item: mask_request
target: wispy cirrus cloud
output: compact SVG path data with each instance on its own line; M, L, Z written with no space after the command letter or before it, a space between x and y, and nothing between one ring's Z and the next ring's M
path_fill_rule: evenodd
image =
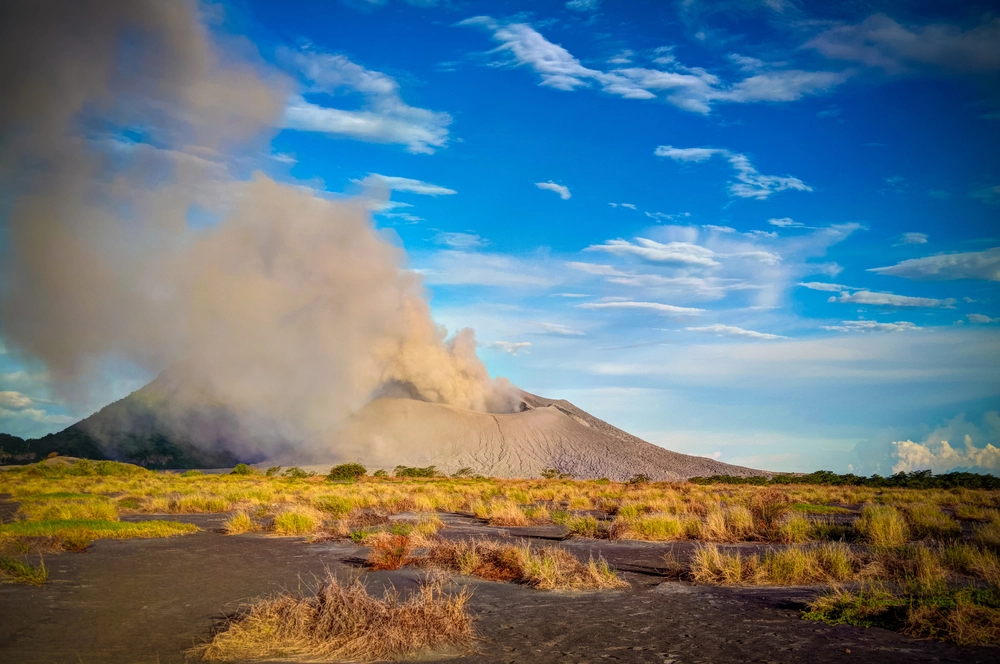
M894 307L952 308L957 300L953 298L942 299L906 296L883 292L874 292L866 290L861 290L851 293L842 291L839 296L833 296L828 301L833 302Z
M364 186L374 188L381 188L389 190L431 196L451 195L458 194L455 190L438 185L411 178L383 175L376 173L370 173L364 179L351 181Z
M713 259L714 251L698 245L685 242L676 242L662 243L642 237L636 239L635 243L620 239L608 240L604 244L587 246L584 251L599 251L621 256L635 256L651 262L684 264L711 267L719 264Z
M886 15L879 13L871 16L859 24L837 26L823 32L805 44L806 48L813 48L828 58L856 62L883 69L890 73L898 73L921 67L932 67L951 72L992 72L1000 69L1000 19L987 17L980 25L967 30L948 24L936 24L905 26Z
M550 180L546 182L539 182L535 183L537 188L554 192L563 200L567 200L571 198L571 193L568 187L556 183Z
M967 279L994 281L1000 281L1000 246L983 251L942 254L906 260L891 266L871 268L868 271L884 275L897 276L913 280L936 281Z
M812 188L797 177L768 175L761 174L753 165L746 155L721 148L679 148L668 145L660 145L653 151L656 156L669 158L681 162L703 162L716 155L725 158L736 172L736 181L731 183L729 189L731 195L743 198L751 198L761 200L769 198L772 194L787 190L794 190L812 192Z
M451 120L450 114L411 106L402 101L397 80L383 73L367 69L342 55L322 53L311 49L295 50L279 49L279 59L298 71L307 84L304 94L321 93L330 95L355 94L363 98L363 108L354 110L331 107L309 101L301 94L290 96L283 118L283 128L347 137L361 141L404 145L409 152L429 154L447 145Z
M651 62L660 67L617 67L606 71L585 66L565 48L549 41L529 24L500 21L488 16L478 16L462 21L457 25L477 27L487 30L500 45L490 53L507 55L511 66L529 66L541 77L541 85L565 91L597 86L605 93L629 99L647 100L661 98L683 110L704 114L709 113L716 102L741 103L791 101L825 92L841 84L850 76L850 72L808 71L793 69L780 69L759 72L730 84L701 67L688 67L678 62L668 49L659 53ZM761 61L756 70L765 70L766 64ZM628 64L630 58L617 63Z
M822 326L822 329L833 331L852 332L896 332L917 330L922 329L911 322L904 321L885 323L868 320L854 320L850 321L843 321L838 325Z
M781 339L788 338L776 334L766 333L746 329L735 326L720 324L714 324L705 326L685 327L686 331L709 333L719 336L734 337L767 340Z
M657 313L679 315L700 315L707 310L697 308L683 307L663 303L623 300L616 301L584 303L576 306L585 309L616 309L649 310Z

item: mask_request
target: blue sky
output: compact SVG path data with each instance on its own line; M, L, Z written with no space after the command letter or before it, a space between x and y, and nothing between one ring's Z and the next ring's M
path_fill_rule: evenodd
M423 273L435 317L450 330L473 326L487 367L531 392L570 400L611 423L671 449L769 469L880 472L917 468L1000 470L1000 385L1000 17L991 3L868 3L720 2L407 2L244 2L204 8L213 32L294 80L282 120L252 168L338 196L373 192L375 222L389 240L406 248L410 267ZM84 414L51 398L38 365L3 353L3 430L29 436L60 429ZM122 397L150 376L118 366L110 399Z

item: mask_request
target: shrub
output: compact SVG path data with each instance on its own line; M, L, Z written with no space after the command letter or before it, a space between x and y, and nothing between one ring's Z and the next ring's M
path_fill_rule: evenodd
M373 474L373 477L380 478L388 477L388 475L387 471L383 469L378 469L380 470L376 470Z
M281 470L281 466L271 466L266 470L265 475L267 477L273 477L277 475Z
M358 463L345 463L332 467L328 475L330 480L355 480L367 474L367 469L362 465Z
M909 529L905 520L896 508L890 506L868 505L863 508L861 516L854 525L855 529L870 543L875 546L900 546L908 540Z
M435 466L421 467L410 467L399 465L394 470L394 475L398 477L421 477L426 478L439 476Z
M205 474L201 471L196 469L190 469L181 473L180 476L185 478L192 477L202 476Z
M585 516L573 517L568 520L565 525L569 529L570 533L585 537L594 538L598 536L600 531L599 527L599 523L595 517L586 514Z
M283 472L283 477L293 480L300 480L311 476L313 474L294 466L287 469Z
M791 508L789 496L773 487L753 492L747 503L747 507L753 519L753 526L761 536L770 539L779 528L781 519Z
M242 475L244 476L253 474L254 471L245 463L239 463L233 469L230 474L235 475Z
M454 472L451 476L454 478L461 478L473 476L474 472L473 468L469 467L463 467Z
M570 479L574 477L571 473L562 472L555 468L546 468L541 471L541 477L545 479Z
M394 589L380 599L371 596L358 578L343 584L330 574L317 589L314 596L283 595L252 605L227 624L200 652L204 660L215 661L252 660L279 658L366 661L396 660L420 650L447 646L463 646L473 638L472 619L466 608L470 595L466 590L450 596L438 584L423 585L418 593L404 602Z
M627 479L626 484L633 486L644 484L648 483L652 481L650 477L645 474L640 473L633 475L628 481Z

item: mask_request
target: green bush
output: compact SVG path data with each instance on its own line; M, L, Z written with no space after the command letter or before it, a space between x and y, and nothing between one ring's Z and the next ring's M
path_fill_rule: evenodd
M359 463L344 463L331 468L328 475L330 480L354 480L367 474L367 469Z
M422 467L410 467L399 465L394 470L394 475L398 477L434 477L438 475L438 473L435 466Z
M387 471L383 469L378 469L380 470L376 470L373 474L373 477L380 478L388 477L388 473Z
M200 476L204 474L201 470L192 469L191 470L187 470L180 474L181 477L191 477Z
M244 476L253 474L253 470L245 463L241 463L236 465L230 474L235 475L242 475Z

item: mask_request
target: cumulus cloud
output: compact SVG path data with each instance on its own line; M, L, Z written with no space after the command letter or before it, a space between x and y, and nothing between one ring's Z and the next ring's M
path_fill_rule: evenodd
M966 421L964 415L960 415L934 430L920 444L909 440L894 442L893 456L897 459L892 472L904 472L929 469L937 473L948 472L957 469L972 469L989 471L995 474L1000 473L1000 414L991 410L983 416L983 425L979 427ZM976 446L975 442L986 443L983 447Z
M972 279L994 281L1000 281L1000 246L983 251L943 254L906 260L892 266L870 268L868 271L886 275L897 276L913 280L938 281L964 279Z
M966 315L967 319L972 323L979 324L985 324L997 322L1000 322L1000 318L992 318L986 315L974 313Z
M622 300L624 301L618 301L587 303L576 305L580 308L589 309L630 309L651 310L659 313L679 315L700 315L706 311L703 309L684 307L660 303Z
M540 189L551 191L559 195L561 199L566 200L571 199L571 193L568 187L556 183L551 180L547 182L538 182L534 184Z
M587 67L562 46L551 42L526 23L506 23L487 16L478 16L462 21L459 25L478 27L490 32L494 41L500 44L492 53L506 55L511 66L529 66L540 76L542 85L565 91L597 86L606 93L629 99L654 99L662 95L666 101L684 110L699 113L709 113L714 102L741 103L791 101L830 90L846 80L851 73L791 70L762 71L733 83L728 83L702 68L682 65L667 49L652 61L663 68L633 67L618 67L606 71ZM612 64L629 64L629 59L615 59Z
M712 325L693 327L684 327L686 331L709 333L719 336L738 337L768 340L787 338L782 336L768 333L764 333L733 326L721 324L712 324Z
M941 299L905 296L882 292L876 292L861 290L852 293L841 292L839 297L830 297L829 302L835 302L881 306L904 307L953 308L955 298Z
M822 326L823 329L834 331L853 332L897 332L923 329L910 322L902 321L891 323L884 323L868 320L856 320L852 321L842 321L840 325Z
M372 188L381 188L389 190L430 196L451 195L458 194L455 190L415 179L393 176L387 176L376 173L371 173L362 180L353 180L353 182Z
M518 342L496 341L488 344L489 347L495 348L514 356L516 356L521 351L523 351L531 347L531 342Z
M600 245L591 245L584 251L601 251L621 256L635 256L651 262L674 263L709 267L718 265L717 261L713 260L714 252L704 247L686 242L677 242L661 243L645 238L637 238L635 243L620 239L610 240Z
M400 96L398 82L386 74L368 69L351 61L347 57L310 50L281 49L279 59L294 67L308 83L307 93L341 94L345 92L359 94L365 102L361 110L348 110L324 106L309 101L302 95L291 95L284 113L283 124L284 128L340 135L362 141L405 145L409 152L429 154L447 145L449 133L447 128L452 119L448 113L438 112L407 105Z
M778 192L787 190L812 191L811 187L798 178L791 176L762 175L752 164L746 155L719 148L679 148L661 145L653 151L656 156L665 157L682 162L703 162L715 155L723 156L736 172L736 182L730 183L730 194L739 197L763 200Z
M0 407L11 409L22 409L30 407L33 403L32 399L21 393L16 391L0 391Z
M932 24L921 26L904 26L882 13L872 15L860 24L833 27L812 39L804 46L815 49L828 58L852 61L883 69L892 74L920 67L932 67L955 72L993 72L1000 68L1000 51L996 48L1000 40L1000 18L989 18L976 27L966 30L947 24Z
M929 236L925 233L913 232L907 232L902 234L899 240L896 244L896 246L918 244L926 244Z

